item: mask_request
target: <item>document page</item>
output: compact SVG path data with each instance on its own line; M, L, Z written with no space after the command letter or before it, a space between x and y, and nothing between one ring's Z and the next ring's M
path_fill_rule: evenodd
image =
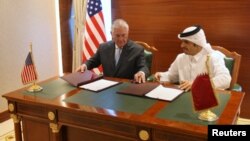
M96 91L100 91L102 90L110 87L120 83L120 82L113 81L104 79L101 79L96 81L83 85L82 85L79 87L85 89L89 90L94 91L98 92Z
M181 94L183 93L183 90L179 89L165 87L161 85L160 85L145 95L148 97L158 99L169 101L172 101L173 100Z

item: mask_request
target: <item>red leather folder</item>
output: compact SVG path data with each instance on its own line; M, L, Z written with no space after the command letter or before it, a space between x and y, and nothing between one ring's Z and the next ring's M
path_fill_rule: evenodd
M87 70L83 72L75 72L62 76L61 78L66 81L70 84L77 87L81 85L86 84L88 83L102 78L103 76L98 75L91 71Z
M140 84L129 84L128 86L121 90L117 91L117 93L122 94L126 94L139 96L143 96L149 92L154 89L158 86L160 85L156 83L142 83Z

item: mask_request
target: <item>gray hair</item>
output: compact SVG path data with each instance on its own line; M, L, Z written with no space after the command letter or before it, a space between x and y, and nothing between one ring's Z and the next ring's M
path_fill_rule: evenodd
M129 26L127 22L125 20L121 19L115 19L117 20L113 21L113 23L111 27L111 32L113 32L115 28L122 28L120 27L125 28L128 30L129 30Z

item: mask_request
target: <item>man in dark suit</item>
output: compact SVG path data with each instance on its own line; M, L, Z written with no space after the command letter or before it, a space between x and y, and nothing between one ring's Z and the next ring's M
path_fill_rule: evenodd
M146 79L146 75L147 77L149 75L149 71L145 63L144 52L144 48L138 45L131 40L128 39L129 29L127 22L122 19L118 19L113 22L111 29L112 39L112 40L105 43L100 44L100 45L96 53L88 60L77 69L77 71L81 71L82 72L86 70L90 70L99 66L102 65L103 69L103 72L104 76L113 77L132 79L139 83L144 83Z

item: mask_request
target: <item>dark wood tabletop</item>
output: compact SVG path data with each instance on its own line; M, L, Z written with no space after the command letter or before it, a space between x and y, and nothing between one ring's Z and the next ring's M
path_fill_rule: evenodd
M110 108L104 108L100 106L95 106L82 104L75 102L67 102L65 99L81 94L86 94L85 90L78 88L72 86L72 89L53 98L39 97L41 96L33 95L23 94L27 87L2 95L8 100L9 111L14 121L17 141L40 140L53 140L57 141L70 140L77 140L81 138L87 140L150 140L207 140L207 125L203 125L180 121L171 120L157 117L158 113L168 106L171 102L159 100L149 101L152 103L149 108L139 114ZM230 91L216 90L216 92L231 95L224 109L215 124L235 124L240 111L240 107L245 93L240 92ZM110 78L105 77L105 79L123 82L129 82L131 81L126 79ZM61 79L57 77L54 77L38 84L42 85L46 84L54 80ZM170 84L163 84L166 86L175 86Z

